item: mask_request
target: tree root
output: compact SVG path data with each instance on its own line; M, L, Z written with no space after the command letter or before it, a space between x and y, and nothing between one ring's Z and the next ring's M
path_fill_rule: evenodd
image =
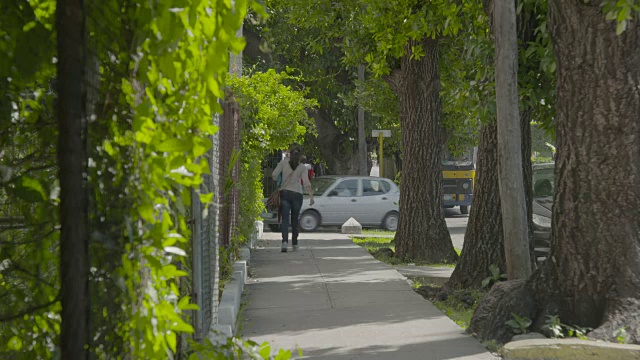
M506 343L516 334L511 327L505 323L514 318L512 314L516 314L521 317L525 317L530 319L534 319L537 313L536 304L534 297L530 289L526 285L525 280L516 280L499 283L493 286L490 292L479 304L474 314L469 327L467 331L473 334L482 342L488 340L494 340L500 343Z
M588 338L613 342L618 342L640 344L640 301L636 298L627 298L625 299L609 299L602 324L597 328L588 334Z

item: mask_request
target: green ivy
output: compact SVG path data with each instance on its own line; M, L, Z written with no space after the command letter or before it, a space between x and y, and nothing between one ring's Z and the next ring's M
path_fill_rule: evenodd
M136 165L125 191L134 203L127 217L129 243L123 256L120 273L128 292L127 324L118 329L121 337L128 340L128 352L135 358L162 358L177 351L177 334L194 332L192 326L183 320L182 313L195 308L186 296L181 298L177 282L179 278L188 274L177 266L186 256L185 246L190 236L187 220L192 188L205 205L212 200L211 194L199 192L203 174L210 173L210 165L202 155L212 146L211 137L217 130L212 121L215 113L222 112L218 100L224 97L224 83L229 64L229 50L237 52L244 47L244 39L235 37L250 4L258 11L259 6L246 0L232 3L222 0L199 1L193 0L178 3L138 1L131 14L136 31L136 55L130 61L130 67L137 70L133 79L122 79L122 89L125 105L131 109L131 123L118 123L111 128L112 136L103 142L102 147L115 163L124 162Z

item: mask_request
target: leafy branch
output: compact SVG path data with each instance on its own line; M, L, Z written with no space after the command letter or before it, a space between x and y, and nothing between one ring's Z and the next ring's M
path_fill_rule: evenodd
M0 322L5 322L10 321L24 317L24 316L35 312L49 307L54 304L60 301L61 295L59 292L54 299L46 303L30 307L22 311L16 313L8 314L4 314L0 315Z

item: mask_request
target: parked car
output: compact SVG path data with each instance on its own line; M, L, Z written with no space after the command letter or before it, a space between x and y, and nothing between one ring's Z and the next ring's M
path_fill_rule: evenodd
M386 178L363 176L322 176L314 178L312 182L315 204L310 207L307 194L304 200L300 215L300 230L308 232L314 231L320 226L340 226L352 217L365 227L381 227L392 232L397 230L399 215L399 190L396 184ZM272 211L262 214L264 221L273 231L277 231L280 222L276 212Z
M532 168L533 197L532 212L533 222L535 255L538 262L542 262L547 256L550 248L551 228L551 223L553 200L555 189L554 173L555 167L555 163L546 163L542 164L534 164Z

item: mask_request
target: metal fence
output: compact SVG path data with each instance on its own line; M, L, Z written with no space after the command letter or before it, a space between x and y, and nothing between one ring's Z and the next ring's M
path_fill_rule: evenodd
M269 156L264 159L262 163L263 177L262 181L264 194L263 194L265 198L271 195L277 189L277 185L275 181L273 181L271 174L281 160L282 158L282 151L276 151Z
M217 200L210 204L202 204L196 192L192 191L192 206L193 225L192 234L192 259L193 263L192 272L192 295L200 310L194 313L193 322L195 332L194 336L196 340L201 340L208 334L209 330L217 315L218 295L217 291L219 279L218 274L218 239L217 232L218 228L217 215L218 211ZM212 166L210 174L203 174L203 183L200 188L200 193L218 193L218 166ZM204 157L210 164L214 164L218 149L214 146Z

